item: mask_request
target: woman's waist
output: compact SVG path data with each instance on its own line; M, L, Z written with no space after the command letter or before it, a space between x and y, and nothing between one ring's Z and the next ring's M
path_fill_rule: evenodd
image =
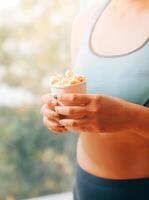
M126 178L145 177L149 177L149 176L149 148L144 140L143 144L143 140L137 141L137 137L131 141L127 141L125 137L121 136L121 139L118 137L106 136L89 136L84 133L80 135L77 146L77 161L82 167L98 176L110 178Z
M109 178L99 177L93 174L88 172L81 167L77 162L75 168L76 178L78 182L81 182L87 184L87 183L94 184L101 186L106 186L110 187L111 185L112 189L114 187L118 187L122 188L122 187L130 189L134 188L137 189L136 187L138 186L140 188L138 188L139 190L142 186L144 188L145 186L149 187L149 177L138 178L126 179L113 179Z

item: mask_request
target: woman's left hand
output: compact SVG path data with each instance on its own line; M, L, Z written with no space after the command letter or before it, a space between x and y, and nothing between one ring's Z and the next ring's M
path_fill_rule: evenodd
M65 119L59 120L60 124L64 125L67 129L71 131L81 132L106 133L104 132L111 133L120 132L125 131L130 129L129 125L133 119L135 114L132 111L131 107L133 107L133 104L131 103L116 97L107 96L101 95L102 96L97 95L83 94L74 94L70 93L72 94L65 94L57 95L57 99L62 102L64 106L56 106L55 108L56 112L65 116Z

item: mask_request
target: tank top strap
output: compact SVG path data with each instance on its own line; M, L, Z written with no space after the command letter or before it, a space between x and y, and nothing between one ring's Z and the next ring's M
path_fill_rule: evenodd
M84 36L82 40L83 46L88 46L89 42L89 39L94 26L96 23L96 22L100 17L100 16L105 9L107 7L111 0L104 0L104 1L101 5L100 4L98 9L97 7L97 9L94 16L90 18L89 22L84 32Z

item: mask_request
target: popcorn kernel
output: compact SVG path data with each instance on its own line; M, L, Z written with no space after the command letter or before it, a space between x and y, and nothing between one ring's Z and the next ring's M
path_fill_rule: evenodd
M85 82L87 80L85 76L81 75L77 75L79 74L75 75L72 71L73 70L67 70L64 75L59 74L55 76L52 76L50 80L50 85L61 86L69 86L80 83Z

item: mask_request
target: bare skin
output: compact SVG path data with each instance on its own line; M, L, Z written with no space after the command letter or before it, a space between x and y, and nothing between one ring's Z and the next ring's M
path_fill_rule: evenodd
M125 179L130 178L149 177L149 141L148 141L141 137L136 135L131 132L126 131L121 134L108 134L98 135L84 134L80 135L79 142L78 140L77 157L78 161L82 168L91 173L98 176L103 177L118 179L124 178ZM137 3L137 7L131 5L131 0L129 4L119 1L115 0L104 12L97 24L92 34L92 38L91 42L92 48L97 54L108 55L115 55L127 53L137 48L146 40L149 35L149 2L146 1L144 4L138 4L138 2L132 2L133 4ZM95 14L97 8L97 4L90 9L90 7L82 13L77 17L73 27L72 38L72 58L74 66L75 60L77 56L77 52L83 35L83 31L86 27L86 23L91 16ZM78 29L79 25L82 32L78 35ZM75 41L75 35L77 35L78 44ZM105 35L110 35L105 39ZM147 8L144 10L140 8ZM119 5L116 5L118 1ZM136 32L138 33L136 38ZM143 27L148 27L147 29Z
M45 125L51 130L57 130L57 133L64 132L67 130L74 130L80 133L77 148L77 160L79 164L83 169L92 174L101 177L115 179L123 179L142 178L149 177L149 137L143 137L149 134L149 130L147 119L149 117L148 110L128 102L112 98L102 98L102 104L100 98L102 97L95 95L88 95L84 98L86 102L89 98L90 104L86 107L76 108L73 110L72 106L75 100L81 97L74 98L67 96L57 98L67 105L61 110L58 105L55 113L61 114L74 121L60 119L50 113L48 117L45 111L45 108L42 109ZM93 32L91 41L92 49L97 53L104 55L115 55L127 53L139 47L146 39L149 35L149 23L149 5L148 1L142 1L128 0L123 3L123 0L114 0L105 11L98 22ZM95 13L98 5L96 5L87 9L77 17L73 25L71 46L72 60L73 65L75 68L75 61L85 28L89 20ZM88 130L85 130L82 122L75 121L75 119L79 119L84 116L91 116L90 121L93 126L93 128L86 126ZM60 124L65 125L65 127L57 128L52 129L52 126L49 121L50 115L57 125ZM111 124L106 122L111 121L112 112L117 111L122 115L116 115ZM51 105L51 100L44 95L43 100L45 105ZM88 124L86 119L84 119L84 124ZM138 126L139 122L141 124L142 130ZM144 119L142 125L140 122L143 117ZM125 112L123 112L123 107L125 107ZM116 126L121 123L121 127ZM100 103L100 109L97 107ZM142 116L142 118L137 117L135 116ZM75 111L77 115L73 115ZM110 36L105 38L105 35ZM109 106L109 109L105 109ZM103 113L101 110L103 107ZM143 130L145 134L143 135Z

